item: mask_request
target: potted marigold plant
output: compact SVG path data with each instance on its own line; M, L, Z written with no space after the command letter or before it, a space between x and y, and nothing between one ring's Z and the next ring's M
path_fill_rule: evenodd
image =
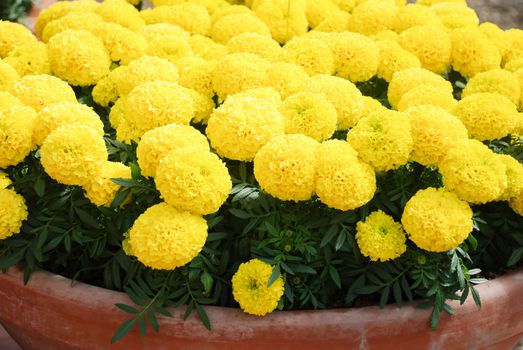
M516 318L522 303L500 298L503 293L512 298L521 286L521 272L479 287L475 287L519 264L523 253L523 127L523 30L503 31L491 23L480 24L475 12L463 2L419 1L415 5L393 0L344 1L262 0L233 5L223 0L193 1L155 0L156 7L141 10L123 0L59 2L42 11L35 25L35 35L17 23L0 22L0 268L9 271L0 276L0 321L26 349L110 348L111 340L116 348L245 348L251 339L259 346L358 348L387 348L392 338L400 348L447 348L510 347L523 333L523 323ZM481 306L479 289L489 297L485 312L471 310L471 305ZM440 322L442 314L461 313L455 306L466 303L462 314ZM413 302L403 309L386 304ZM20 320L16 314L34 312ZM416 310L413 304L433 309Z

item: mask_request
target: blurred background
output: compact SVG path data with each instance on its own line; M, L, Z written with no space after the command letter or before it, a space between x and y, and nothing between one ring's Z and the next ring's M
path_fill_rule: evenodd
M467 2L470 7L476 9L480 18L481 22L489 21L495 23L504 29L517 28L523 29L523 0L468 0Z

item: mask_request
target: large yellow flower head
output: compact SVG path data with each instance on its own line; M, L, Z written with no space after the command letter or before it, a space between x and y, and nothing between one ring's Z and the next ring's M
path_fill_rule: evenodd
M107 76L99 80L92 90L92 97L95 102L101 106L107 107L109 104L114 102L118 99L119 95L113 78L118 72L125 67L119 67L114 70Z
M8 186L12 184L12 183L11 179L7 176L7 174L1 171L0 172L0 190L7 188Z
M355 209L364 205L372 199L376 190L376 179L374 170L371 166L359 160L357 153L347 142L340 140L329 140L321 144L318 151L318 156L315 191L321 202L332 208L345 211Z
M216 43L211 39L207 37L200 35L194 35L189 39L189 43L194 54L206 60L219 60L223 58L228 54L228 50L226 46L221 44Z
M476 93L464 98L458 102L453 112L463 123L467 127L470 137L481 141L498 139L506 136L512 132L516 126L517 116L517 107L506 97L496 93Z
M185 125L170 124L147 131L141 139L136 151L137 156L142 175L146 177L155 177L156 171L161 159L167 155L170 151L185 148L192 148L203 151L209 151L209 144L206 137L193 127Z
M335 133L337 122L337 114L336 110L332 104L324 95L305 91L306 92L300 92L290 96L279 106L279 110L285 118L285 133L290 134L304 134L320 142L328 139Z
M229 97L227 101L214 111L209 120L206 132L212 146L216 150L218 154L229 159L245 161L252 161L259 149L275 136L283 135L285 126L283 117L275 105L267 101L257 98L241 98Z
M467 140L467 141L449 150L446 156L439 164L439 170L443 178L443 183L447 189L457 194L459 198L474 204L481 204L497 200L504 192L508 185L506 171L506 167L496 154L491 151L487 146L476 140Z
M127 166L121 163L115 162L106 162L102 167L100 175L90 180L87 184L83 185L86 197L94 204L98 206L104 206L109 207L113 201L120 187L118 184L115 183L110 179L117 178L131 179L131 169Z
M191 97L193 104L194 109L194 113L193 117L191 121L194 123L199 123L206 124L215 107L215 103L212 97L207 96L194 90L190 89L186 89L186 91Z
M96 28L93 33L101 39L107 50L112 61L118 62L122 65L128 64L132 61L145 55L148 47L148 42L142 35L120 25L113 23L104 23Z
M372 113L381 111L388 110L388 108L384 106L381 102L371 97L367 96L363 96L364 106L363 114L362 115L363 117L367 116Z
M273 196L281 200L301 201L310 199L314 192L316 173L316 159L319 143L305 135L297 134L288 134L274 137L259 150L254 159L254 174L258 182L263 190Z
M425 166L433 166L438 164L446 155L451 148L468 139L467 130L461 121L455 116L440 108L428 105L423 105L409 109L406 113L411 121L411 132L413 140L413 150L410 156L411 160L415 161Z
M451 66L451 58L452 48L451 37L443 27L439 25L422 25L413 27L402 32L399 38L399 42L402 47L418 57L423 68L430 70L438 74L445 72Z
M479 24L479 19L475 11L467 6L466 4L453 2L440 2L442 3L435 4L431 7L443 23L448 29L453 30L458 28L477 27Z
M362 2L361 0L331 0L331 2L338 6L340 9L341 10L346 12L350 12L353 10L356 5Z
M451 112L452 112L458 102L454 98L453 94L446 89L442 89L440 86L426 85L421 85L416 87L415 87L403 94L397 107L398 111L405 111L413 107L424 105L429 105L439 107Z
M214 41L221 44L227 44L229 40L238 35L246 33L256 33L270 38L270 30L264 22L252 14L250 13L241 13L237 14L232 14L222 18L212 25L211 36Z
M45 107L39 111L36 117L33 140L36 145L41 145L47 136L53 131L64 125L73 124L79 124L88 126L95 130L100 137L103 137L104 133L104 126L96 112L86 105L73 102L62 102Z
M124 0L104 0L102 4L95 9L95 12L99 15L106 21L116 23L122 26L130 29L134 31L139 31L145 26L145 22L140 16L139 11L135 7Z
M173 33L169 33L168 31L156 33L156 31L144 30L143 33L148 43L146 53L151 56L155 56L167 59L173 63L175 63L180 59L185 57L192 56L193 52L186 32L177 26L165 23L149 25L145 27L147 29L158 26L168 26L175 30L172 32L181 31L185 34Z
M417 0L416 3L420 5L428 6L432 6L432 5L444 2L455 3L459 3L467 5L466 4L466 0Z
M5 239L15 234L19 233L23 222L27 219L28 213L24 198L13 190L3 188L5 189L0 189L0 240Z
M14 106L9 109L0 112L0 168L16 165L22 161L30 152L33 146L32 136L35 123L36 113L33 109L25 106Z
M232 286L234 299L238 302L243 311L252 315L263 316L273 311L278 305L278 303L284 292L284 282L282 276L278 277L270 286L267 285L272 274L272 266L258 259L253 259L245 263L240 264L239 268L232 278Z
M47 174L60 183L67 185L85 185L101 174L104 165L107 160L108 155L103 138L93 129L84 125L74 124L70 124L61 127L52 132L45 140L40 149L41 161L43 167Z
M337 6L329 0L319 0L317 1L307 1L306 14L308 23L310 28L315 28L322 22L326 19L341 11L338 6Z
M247 14L251 13L252 15L252 12L250 8L244 5L235 4L233 5L220 7L213 12L211 16L211 23L213 24L220 20L221 19L229 15L245 13Z
M309 80L309 76L301 66L295 64L282 62L277 62L269 66L266 71L267 85L273 88L280 93L281 97L285 99L291 95L299 92L302 86Z
M499 199L508 201L513 198L518 196L518 195L523 189L523 164L513 157L509 155L503 154L497 155L505 165L508 184L507 188L503 194Z
M520 85L516 75L509 71L502 69L495 69L477 74L469 80L462 93L462 97L466 97L478 93L496 93L505 96L516 105L519 104L521 93Z
M165 203L161 203L147 209L135 222L129 233L129 243L133 255L143 264L154 269L172 270L176 268L187 264L197 256L203 247L207 238L207 222L201 217L185 212L179 211Z
M96 28L101 26L105 23L102 17L92 12L71 12L71 13L52 21L47 24L42 34L42 41L46 43L55 35L60 33L68 29L75 30L84 30L93 33L96 29Z
M520 111L523 111L523 67L514 72L515 77L518 79L520 87L521 87L520 107Z
M332 103L336 110L338 115L338 129L343 130L351 128L359 121L363 114L364 110L364 101L361 93L354 84L349 81L339 77L324 75L317 75L312 77L303 85L302 90L322 94Z
M405 6L400 8L396 15L393 19L393 25L391 29L395 30L396 32L400 33L410 28L420 25L434 25L443 26L443 24L439 18L433 10L427 6L423 6L419 4L409 4Z
M228 41L226 45L230 53L244 52L256 54L265 59L271 62L275 62L280 59L281 49L279 44L269 36L251 32L240 34L235 36Z
M523 29L508 29L504 34L504 38L507 43L508 48L503 57L503 62L508 62L514 59L523 57Z
M160 6L153 9L148 9L141 12L140 14L147 24L162 23L170 23L179 26L185 30L192 34L208 35L211 30L211 18L205 7L191 2L186 2L167 6Z
M147 82L138 86L129 93L122 107L125 120L134 131L134 135L133 139L137 140L147 131L157 127L173 123L184 125L188 125L193 117L195 111L193 99L187 89L173 82L163 81L157 81Z
M190 56L181 59L176 62L176 66L179 72L179 84L187 88L192 89L208 97L214 97L214 91L212 85L212 74L216 66L216 61L207 61L197 56Z
M148 41L150 45L154 39L161 39L163 37L184 39L189 40L191 36L189 32L177 25L169 23L156 23L144 26L140 32Z
M344 11L339 10L332 14L326 18L314 28L315 31L322 32L344 32L348 30L348 24L350 20L351 15Z
M376 42L380 52L379 59L379 63L377 71L377 76L385 80L390 82L394 74L394 73L411 68L421 68L421 63L417 56L404 49L396 42L389 40L383 40Z
M402 255L406 250L406 240L405 233L400 223L395 222L393 218L380 210L371 213L364 221L359 221L356 226L356 240L361 253L365 256L369 257L371 261L386 261L395 259Z
M394 25L394 19L399 9L394 2L379 0L369 0L360 4L353 9L351 18L350 18L348 27L350 31L360 33L366 35L372 35L384 30L392 29Z
M413 140L411 134L411 124L408 116L402 113L388 110L384 110L373 113L366 117L362 118L354 128L349 131L347 140L352 147L357 151L360 158L374 167L377 171L385 171L398 168L400 166L406 164L408 160L413 147Z
M283 48L281 56L281 60L285 62L297 64L301 66L311 76L318 74L326 74L330 75L334 73L336 68L333 54L328 44L320 40L306 37L296 37L287 42Z
M306 0L294 0L289 2L288 0L263 0L254 10L256 16L262 20L269 28L273 39L280 43L284 43L296 36L306 33L308 28L308 24L306 14Z
M3 60L0 59L0 90L6 90L6 91L10 90L14 82L18 80L20 77L16 69L11 65Z
M495 69L500 67L501 61L501 56L499 50L488 37L477 28L463 28L454 30L451 34L452 36L452 63L453 69L457 71L466 77L472 77L478 73Z
M75 94L71 87L65 82L56 77L49 75L30 75L22 78L14 83L10 92L22 102L38 111L45 107L57 103L69 101L70 102L77 102Z
M27 44L36 42L37 40L27 28L21 24L5 21L0 20L0 58L7 57L10 52L15 48L19 46Z
M506 63L503 68L508 71L511 72L515 72L523 68L523 57L519 58L516 58Z
M109 74L110 70L111 61L106 49L100 39L88 32L84 31L66 30L52 37L48 44L48 50L50 66L53 73L72 85L82 86L95 85L100 79Z
M444 189L429 188L427 189L418 191L407 203L404 209L401 221L405 230L410 238L419 248L433 252L445 252L451 249L456 249L468 236L472 231L473 227L472 216L472 211L468 203L459 199L455 194Z
M19 46L11 51L7 57L2 61L14 67L20 76L30 75L47 74L51 73L46 44L39 42L35 42Z
M395 73L388 87L388 99L391 105L395 108L397 108L403 95L414 88L423 85L431 85L443 91L448 91L449 94L452 94L453 90L451 83L447 81L442 77L428 70L421 68L412 68L401 71Z
M485 22L480 24L479 28L482 33L497 47L502 57L507 53L511 46L510 42L505 39L505 32L497 25L493 23L489 22Z
M232 182L226 166L216 154L204 150L188 147L171 151L161 159L156 171L155 180L156 185L166 203L180 210L187 211L197 215L205 215L215 213L227 199L232 188Z
M282 103L281 95L278 92L278 91L271 87L262 87L258 88L254 88L243 91L243 92L232 95L233 97L238 98L256 98L264 100L272 104L277 107Z
M510 200L509 204L510 206L514 211L515 212L520 215L523 216L523 191L520 191L517 195Z
M3 112L14 107L19 107L24 106L22 102L17 98L10 93L5 91L2 91L0 87L0 112Z
M230 95L244 91L251 88L265 86L267 78L266 71L269 65L269 62L254 54L248 53L234 53L226 56L218 62L215 70L212 75L212 84L214 89L220 98L224 100Z

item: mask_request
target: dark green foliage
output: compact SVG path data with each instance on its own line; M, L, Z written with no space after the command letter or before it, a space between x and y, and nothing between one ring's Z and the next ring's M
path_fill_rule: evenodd
M33 4L33 0L2 0L0 3L0 20L16 21L24 17L28 11L32 8Z

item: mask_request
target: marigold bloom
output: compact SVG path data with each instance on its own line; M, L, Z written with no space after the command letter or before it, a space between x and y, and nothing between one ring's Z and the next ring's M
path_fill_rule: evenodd
M399 33L400 33L410 28L420 25L432 25L443 26L443 24L439 18L433 10L429 7L420 5L419 2L415 4L408 4L405 6L400 8L396 15L394 17L393 22L392 29Z
M235 5L237 4L233 5L221 7L217 9L212 13L211 18L211 23L213 24L217 22L221 19L227 16L235 14L252 14L253 12L247 6L241 5Z
M0 60L0 90L10 90L14 82L18 80L20 77L16 69L11 65L4 60Z
M307 1L306 14L307 20L310 28L315 28L322 22L326 19L341 11L338 6L337 6L329 0L319 0L315 1Z
M473 27L477 27L479 24L479 19L475 11L467 6L466 4L454 2L443 2L432 5L431 7L443 23L448 29L453 30L458 28Z
M443 177L443 183L447 189L457 194L459 198L473 204L481 204L497 200L504 192L508 186L506 172L506 167L496 154L491 151L487 146L476 140L468 140L463 143L449 150L446 156L439 164L439 170Z
M99 15L106 21L116 23L122 26L130 29L134 31L140 31L145 25L144 20L140 16L139 11L132 5L123 0L104 0L102 4L95 9L95 13Z
M254 33L269 37L270 39L270 30L264 22L252 14L248 13L241 13L225 16L212 25L211 34L212 39L218 43L223 44L227 44L229 40L238 35L246 33Z
M452 112L457 103L452 93L447 90L442 89L438 86L428 85L421 85L416 87L415 87L405 93L400 100L397 107L399 111L405 111L413 107L424 105L429 105L439 107L451 112Z
M518 195L523 189L523 164L513 157L509 155L503 154L497 155L505 165L508 184L507 188L499 199L500 200L506 200L508 201L513 198L518 196Z
M7 188L8 186L12 184L12 183L11 179L7 176L7 174L1 171L0 172L0 190Z
M115 102L118 98L119 94L117 90L116 86L112 78L113 75L110 73L109 75L99 80L95 86L92 91L92 97L95 102L101 106L107 107L111 103ZM119 67L111 72L114 72L122 67Z
M9 55L2 61L14 67L20 76L45 74L49 74L51 73L47 50L47 46L40 42L31 43L19 46L12 50Z
M90 200L94 204L98 206L104 206L109 207L113 201L120 187L120 186L112 181L113 178L118 178L131 179L131 169L127 166L121 163L115 162L107 162L102 166L102 170L100 175L92 179L85 185L82 186L85 191L86 198Z
M102 17L92 12L71 12L64 16L49 22L44 29L42 35L42 40L45 44L55 35L68 29L75 30L84 30L93 33L97 28L105 23Z
M523 57L519 58L516 58L506 63L503 68L508 71L511 72L515 72L523 68Z
M479 28L482 33L497 47L502 57L507 53L511 45L510 41L506 40L505 31L500 28L500 27L493 23L487 22L483 22L485 23L480 24Z
M351 15L348 13L340 10L332 14L327 17L314 28L315 31L322 32L343 32L347 31Z
M14 107L20 107L25 105L17 98L10 93L5 91L2 91L0 87L0 112L3 112Z
M226 46L229 52L232 53L243 52L256 54L265 59L271 62L275 62L279 60L282 51L280 45L274 40L268 36L256 33L244 33L235 36L228 41Z
M14 83L10 92L22 102L38 111L44 107L56 103L68 101L73 102L77 102L75 94L71 87L65 82L56 77L49 75L30 75L22 78Z
M223 58L228 55L228 50L226 46L221 44L216 43L211 39L207 37L199 35L194 35L189 39L189 43L194 54L206 60L219 60Z
M258 259L253 259L245 263L240 264L239 268L232 278L232 286L234 299L238 302L243 311L247 313L259 316L263 316L277 308L278 303L284 292L284 282L282 276L278 277L269 287L268 283L272 273L272 267L268 264Z
M332 2L340 8L340 10L347 12L351 12L357 4L361 3L361 0L331 0Z
M26 106L15 106L0 112L0 168L16 165L22 161L30 152L33 146L32 136L35 123L36 113L33 109Z
M371 213L364 221L359 221L356 226L356 240L361 253L365 256L369 257L371 261L386 261L395 259L402 255L406 250L406 240L405 233L400 223L395 222L393 218L380 210Z
M335 63L333 54L328 44L318 39L303 37L295 37L286 43L281 52L281 60L285 62L292 63L299 65L311 76L318 74L325 74L332 75L335 71Z
M377 0L368 0L356 6L352 11L352 15L349 21L348 29L353 32L360 33L366 35L373 35L383 30L392 29L394 24L394 19L399 9L393 2Z
M145 38L142 35L120 25L113 23L104 23L96 28L93 33L101 39L109 54L112 61L118 62L122 65L128 64L132 61L145 55L149 44Z
M507 50L504 54L503 58L503 62L508 62L514 59L523 57L523 29L508 29L504 34L504 39L507 44Z
M388 40L382 40L377 42L380 54L379 57L379 63L377 71L377 76L385 80L390 82L394 73L411 68L420 68L421 66L420 60L415 55L404 49L396 42Z
M7 57L10 52L15 48L19 46L27 44L36 42L37 40L27 28L21 24L5 21L0 20L0 58Z
M204 218L189 213L180 211L164 203L160 203L149 208L136 220L129 233L129 243L133 255L144 265L154 269L172 270L176 268L187 264L197 256L203 247L207 238L207 224Z
M444 189L429 188L427 189L418 191L407 203L404 209L401 221L405 230L410 238L419 248L433 252L444 252L452 249L456 249L468 236L472 231L473 227L472 216L472 211L468 203L461 200L454 194Z
M246 90L236 94L230 96L237 98L256 98L264 100L272 104L277 107L282 103L281 95L278 92L278 91L271 87L261 87L259 88L254 88Z
M192 34L209 35L211 28L211 18L205 7L191 2L178 3L180 4L164 6L159 6L153 9L147 9L139 13L147 24L162 23L170 23L179 26L185 30Z
M514 211L515 212L520 215L523 216L523 191L520 191L517 195L510 200L509 204L510 206Z
M13 190L3 188L5 189L0 189L0 240L3 240L15 234L19 233L23 222L28 218L28 213L24 198Z
M300 91L301 87L309 80L309 76L301 66L295 64L282 62L272 63L267 69L266 74L267 80L266 85L270 86L280 93L281 97L285 99L291 95Z
M469 80L462 93L462 98L470 96L476 93L496 93L506 97L516 105L520 102L521 90L517 76L507 70L499 69L495 69L477 74Z
M263 21L268 27L274 40L278 41L280 43L285 43L295 36L303 34L307 32L308 24L306 16L306 0L294 0L290 2L287 0L266 0L254 9L255 15Z

